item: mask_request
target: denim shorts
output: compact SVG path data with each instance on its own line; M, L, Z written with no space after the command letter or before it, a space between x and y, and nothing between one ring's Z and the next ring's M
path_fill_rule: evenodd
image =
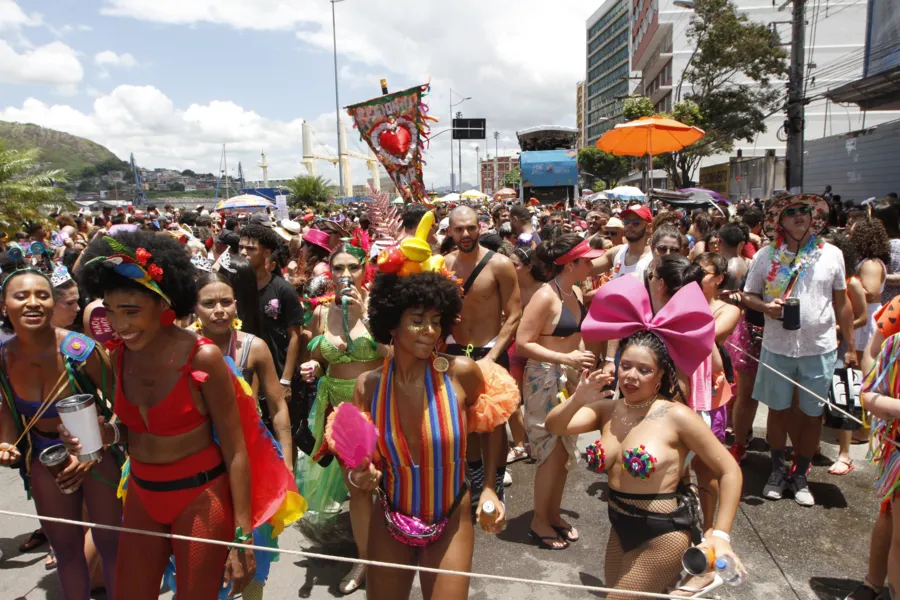
M802 412L811 417L817 417L823 414L832 382L837 353L837 349L822 355L793 358L770 352L763 347L760 354L760 362L770 366L791 380L789 381L761 365L756 376L752 397L775 411L785 410L791 407L795 381L824 399L823 401L802 389L798 389L799 407Z

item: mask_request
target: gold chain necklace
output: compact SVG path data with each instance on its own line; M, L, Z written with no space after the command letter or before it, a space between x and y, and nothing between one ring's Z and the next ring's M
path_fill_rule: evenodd
M623 399L624 404L627 408L632 409L640 409L649 406L659 398L655 395L654 397L642 403L638 404L632 404L628 402Z

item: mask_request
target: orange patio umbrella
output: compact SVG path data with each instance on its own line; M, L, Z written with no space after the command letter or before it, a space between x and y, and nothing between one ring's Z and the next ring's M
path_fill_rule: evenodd
M650 156L650 171L652 174L652 154L679 151L701 139L706 134L703 130L694 126L690 126L675 120L657 116L640 118L630 122L616 125L613 129L608 131L597 141L596 146L601 150L619 156Z

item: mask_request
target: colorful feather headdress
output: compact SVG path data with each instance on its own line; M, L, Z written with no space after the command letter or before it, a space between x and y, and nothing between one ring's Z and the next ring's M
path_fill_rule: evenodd
M171 305L172 301L162 290L158 284L163 276L163 269L151 261L153 255L142 247L134 251L111 236L103 236L106 243L115 253L108 256L100 256L90 260L85 264L102 263L120 275L133 280L160 296Z

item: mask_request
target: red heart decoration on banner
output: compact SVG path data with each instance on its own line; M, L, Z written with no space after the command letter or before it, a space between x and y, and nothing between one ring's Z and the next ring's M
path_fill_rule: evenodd
M379 143L384 150L395 156L401 157L405 156L409 149L411 141L411 134L407 128L399 125L392 129L388 129L382 132L379 136Z

